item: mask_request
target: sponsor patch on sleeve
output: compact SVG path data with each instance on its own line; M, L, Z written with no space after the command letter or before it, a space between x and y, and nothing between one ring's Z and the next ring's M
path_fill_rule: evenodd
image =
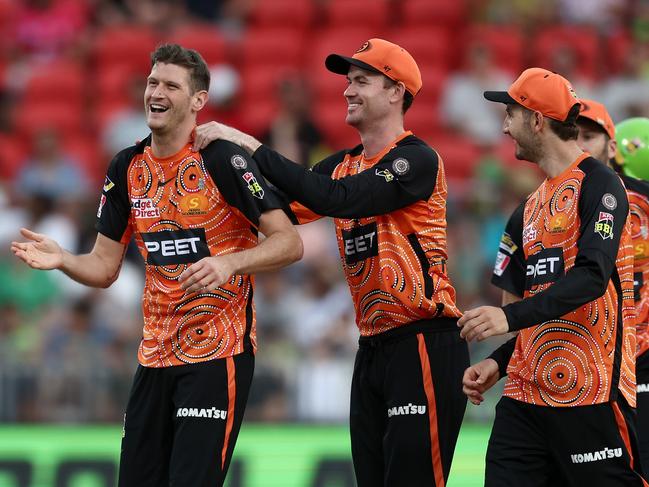
M406 174L410 168L410 164L408 160L404 158L396 158L392 164L392 168L395 173L400 176Z
M496 276L502 276L508 265L511 260L510 256L499 250L496 257L496 260L493 272Z
M379 176L384 178L386 182L390 182L394 180L394 176L393 175L388 169L378 170L380 169L375 169L375 175Z
M110 191L115 185L108 177L107 175L106 177L103 186L103 191L106 192Z
M510 255L513 255L518 248L511 237L508 233L503 233L499 246L500 249L504 251Z
M595 224L595 233L599 234L603 240L609 239L613 239L613 231L614 217L612 214L605 212L600 212L598 220Z
M100 198L100 201L97 213L97 218L100 218L102 213L103 208L106 202L106 197L103 193Z
M246 169L247 167L247 162L245 158L241 155L240 154L236 154L232 157L230 162L235 169Z
M247 186L249 190L254 197L259 199L263 199L264 195L264 191L263 189L252 172L247 172L242 175L243 180L247 183Z

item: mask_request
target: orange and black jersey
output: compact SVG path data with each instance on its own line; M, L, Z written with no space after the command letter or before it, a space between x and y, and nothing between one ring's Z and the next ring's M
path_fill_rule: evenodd
M446 273L446 183L442 161L429 146L409 132L405 132L372 158L365 157L362 146L338 152L322 161L309 171L264 146L260 147L253 156L265 177L291 199L295 222L305 223L324 216L334 217L340 255L356 310L356 321L362 336L371 336L416 321L438 317L460 317L455 302L455 291Z
M160 367L199 362L236 355L256 342L252 278L247 275L238 275L215 290L186 294L177 279L188 266L207 256L231 253L254 247L258 242L257 228L262 212L281 207L280 202L269 190L254 162L240 147L225 141L214 142L201 152L194 152L188 143L179 153L167 158L156 158L152 153L149 138L117 154L109 166L98 211L97 230L111 239L127 244L133 235L146 264L146 277L143 299L144 330L137 358L143 366Z
M515 344L507 370L508 379L504 394L520 401L557 407L595 404L614 400L619 390L630 404L635 405L635 376L634 371L635 337L633 297L633 268L630 226L627 220L629 207L625 189L617 175L603 164L584 154L559 176L546 180L512 215L500 244L492 281L497 286L526 299L503 307L511 330L521 330L516 339L503 346L501 359L507 355L505 350Z
M636 308L637 355L640 356L649 350L649 183L625 175L621 175L622 180L626 187L629 201L631 229L634 253L634 297Z

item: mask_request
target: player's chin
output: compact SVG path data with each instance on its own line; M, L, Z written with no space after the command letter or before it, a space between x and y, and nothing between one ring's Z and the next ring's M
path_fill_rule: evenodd
M347 113L345 120L345 122L349 125L353 127L357 127L360 123L360 117L355 113Z

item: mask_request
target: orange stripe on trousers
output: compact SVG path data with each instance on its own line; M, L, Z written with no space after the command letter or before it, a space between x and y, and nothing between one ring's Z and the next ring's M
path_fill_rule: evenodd
M233 357L226 357L228 397L228 408L224 440L222 452L222 469L225 468L228 446L229 446L229 438L233 427L236 393L235 368Z
M427 399L429 416L432 463L436 487L445 487L444 475L439 444L439 440L437 416L436 402L429 358L423 334L417 334L418 348L422 370L424 388Z
M617 403L613 401L612 404L614 413L617 425L630 458L630 464L633 469L634 466L634 461L628 429L625 419ZM642 478L643 486L649 487L649 484Z

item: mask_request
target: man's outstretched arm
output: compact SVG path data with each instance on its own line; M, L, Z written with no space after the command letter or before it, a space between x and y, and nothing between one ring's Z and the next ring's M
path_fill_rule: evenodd
M12 252L21 260L34 269L49 270L56 269L60 270L74 280L87 286L105 288L111 285L118 277L126 246L99 233L92 251L86 254L76 255L62 249L56 241L42 234L23 228L20 233L29 241L25 242L12 242L11 247Z

